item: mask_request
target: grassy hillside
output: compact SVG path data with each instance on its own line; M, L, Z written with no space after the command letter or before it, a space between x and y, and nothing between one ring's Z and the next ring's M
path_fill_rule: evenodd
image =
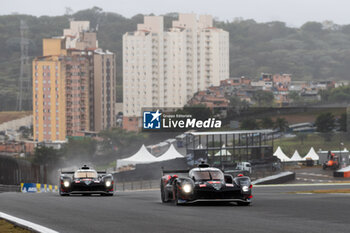
M350 149L350 143L348 138L345 134L337 133L332 136L331 141L325 141L321 134L307 134L303 140L299 137L291 138L287 138L279 139L275 140L275 148L280 146L285 154L290 157L292 156L296 149L302 157L306 155L312 146L317 152L320 148L325 151L332 150L339 150L339 148L344 149L344 147ZM341 141L345 146L340 146Z

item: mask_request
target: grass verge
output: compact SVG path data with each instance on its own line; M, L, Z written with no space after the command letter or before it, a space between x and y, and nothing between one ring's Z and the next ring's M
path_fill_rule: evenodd
M31 233L34 231L27 230L13 224L3 219L0 219L0 232L3 233Z
M350 193L350 189L332 189L330 190L318 190L302 191L292 192L290 193L297 194L306 194L304 193L310 194L308 193L317 194L329 194L346 193Z

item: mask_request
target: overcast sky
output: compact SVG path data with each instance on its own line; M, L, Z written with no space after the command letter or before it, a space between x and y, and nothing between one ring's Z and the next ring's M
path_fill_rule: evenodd
M60 0L56 1L48 0L1 0L0 14L22 13L36 15L63 15L66 7L72 8L74 12L96 6L100 7L105 11L118 13L126 17L130 17L136 14L141 13L146 14L153 13L157 15L172 12L192 13L203 14L210 14L222 20L232 20L236 17L241 17L245 19L254 19L259 22L278 21L286 22L290 26L299 26L308 21L319 21L330 20L338 24L350 24L350 0Z

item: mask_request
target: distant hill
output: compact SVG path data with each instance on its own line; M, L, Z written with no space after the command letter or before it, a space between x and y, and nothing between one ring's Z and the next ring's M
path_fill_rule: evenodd
M230 32L230 73L231 77L241 76L256 77L262 72L273 73L291 73L295 79L302 80L331 79L348 80L350 71L350 25L336 25L330 22L319 23L310 21L299 28L289 28L282 22L258 23L253 20L236 20L232 22L215 22L215 25ZM67 15L50 17L46 16L37 17L28 15L10 15L0 16L0 110L11 110L15 109L19 73L20 57L20 19L25 20L29 28L30 48L29 53L32 58L42 54L42 39L48 37L62 35L62 30L69 27L69 19L82 20L90 20L92 28L98 26L98 38L100 47L115 52L117 56L118 97L121 101L122 67L122 35L126 32L135 30L138 23L143 23L143 15L136 15L131 18L126 18L116 13L106 12L99 8L93 8L77 12L72 15ZM178 18L176 13L165 14L165 26L170 28L172 20Z

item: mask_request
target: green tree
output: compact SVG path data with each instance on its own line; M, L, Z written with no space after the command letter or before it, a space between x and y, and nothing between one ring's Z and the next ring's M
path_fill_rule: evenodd
M291 99L294 104L298 104L303 102L303 100L301 96L300 97L299 92L295 91L290 91L289 95L288 93L288 98Z
M58 164L58 163L61 159L62 155L58 150L48 147L43 146L39 146L35 148L32 161L33 163L41 165L47 165L51 167L52 167Z
M229 98L229 106L230 108L239 109L241 107L242 103L242 101L236 96L232 96L230 97Z
M345 113L343 113L339 119L338 121L339 125L339 130L343 132L346 132L347 130L347 114Z
M275 125L276 128L282 132L286 132L288 128L288 121L284 118L282 118L278 117L275 121L274 125Z
M253 100L257 103L258 107L267 107L272 106L274 101L274 97L273 93L268 91L259 90L255 92L254 92L253 96Z
M241 120L240 129L245 130L254 130L259 129L259 125L256 120L257 119L244 119L242 122Z
M147 134L128 131L118 128L113 128L111 129L102 131L99 135L103 138L103 141L101 145L102 149L106 154L111 153L115 154L117 151L117 156L120 157L130 152L130 150L135 151L135 150L140 148L141 145L145 143L145 141L148 137Z
M88 162L92 162L94 156L96 152L97 146L97 141L93 139L86 137L85 138L79 139L72 139L74 138L69 139L68 143L64 144L63 149L62 147L62 152L66 161L71 161Z
M196 105L190 105L192 106L187 105L183 107L183 109L178 111L178 113L180 113L192 115L192 117L197 119L204 120L208 119L208 118L212 117L212 112L206 105L202 104L198 104Z
M332 131L334 129L335 125L335 118L333 114L329 112L327 113L323 113L318 116L315 122L315 126L316 126L318 132L324 133L328 133Z
M261 128L267 129L272 128L273 128L274 124L273 120L269 117L265 117L262 119L261 120L260 124Z
M301 26L301 28L303 31L312 33L319 34L323 32L323 27L322 23L316 22L308 22L306 23Z

